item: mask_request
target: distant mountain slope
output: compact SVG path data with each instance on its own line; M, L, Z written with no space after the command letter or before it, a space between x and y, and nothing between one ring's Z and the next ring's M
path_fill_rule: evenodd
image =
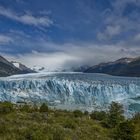
M74 66L73 67L66 69L61 70L64 72L82 72L88 69L89 68L91 67L87 65L83 65L81 66L76 66L78 67Z
M91 67L83 72L88 73L103 73L112 75L121 76L140 76L140 57L136 57L138 58L122 58L118 60L113 62L104 63L98 64L100 65L96 65L92 67Z
M140 78L140 57L136 58L135 58L132 62L128 64L126 68L122 71L122 75L127 76L139 76Z
M11 63L16 67L19 69L20 69L21 72L19 73L34 73L35 71L29 68L22 64L21 63L12 61Z
M17 68L11 63L4 58L5 57L0 56L0 76L7 76L12 75L18 73L19 73L20 70Z
M84 66L74 67L70 69L74 72L82 72L89 68L89 66L87 65L82 65Z
M0 77L4 76L8 76L16 74L19 74L30 73L31 71L23 69L21 69L17 67L3 57L1 55L0 58Z

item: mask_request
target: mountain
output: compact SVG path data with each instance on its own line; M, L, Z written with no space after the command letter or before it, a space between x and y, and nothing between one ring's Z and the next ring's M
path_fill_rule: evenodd
M75 67L77 66L66 69L63 69L62 72L82 72L88 69L89 68L91 67L87 65L82 65L84 66L79 66Z
M34 71L25 70L23 67L22 69L18 67L17 67L12 63L8 61L8 60L1 56L0 57L0 77L8 76L16 74L21 74L33 72Z
M18 62L12 61L11 63L22 72L19 73L34 73L36 71L34 70L33 70Z
M103 73L112 75L117 76L130 76L135 77L135 76L137 77L138 76L139 78L140 74L140 57L136 57L138 58L122 58L113 62L103 63L102 63L98 65L93 66L83 72L88 73Z
M5 57L0 56L0 76L7 76L15 74L19 72L19 69L14 66L14 65L4 58Z
M89 68L89 66L85 65L77 67L73 67L70 69L74 72L82 72Z
M127 65L127 66L122 72L123 75L126 76L139 76L140 78L140 57L133 59L133 61Z

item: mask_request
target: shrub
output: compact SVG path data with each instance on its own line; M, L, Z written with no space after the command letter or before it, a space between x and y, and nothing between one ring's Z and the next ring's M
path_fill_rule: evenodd
M140 113L136 113L133 117L132 120L136 122L139 122L140 124Z
M126 120L128 121L125 121L119 124L116 129L115 137L114 138L118 140L118 139L123 140L135 140L134 133L135 135L135 128L134 124L130 121Z
M44 134L41 130L37 130L37 131L32 132L31 136L32 140L45 140L46 138L45 132Z
M7 131L7 126L5 121L1 122L0 120L0 136L1 134L4 135Z
M53 133L53 140L65 140L65 135L64 130L60 127L58 127L58 129L57 127Z
M86 111L85 110L84 115L89 115L89 113L90 112Z
M20 108L20 111L25 112L31 112L31 109L29 105L26 104L24 105Z
M97 120L101 121L106 119L107 117L107 113L104 111L100 111L102 112L95 111L94 113L93 111L90 115L91 119Z
M0 113L9 113L13 111L14 110L13 105L12 103L8 102L0 102Z
M132 124L135 124L136 134L137 135L135 135L137 140L140 140L140 113L136 113L135 116L130 120L134 123Z
M35 103L32 108L32 112L38 112L39 110L37 105Z
M40 107L40 112L48 112L49 111L48 106L46 103L43 103Z
M73 113L75 117L82 117L83 116L83 112L79 110L75 110Z
M71 119L67 119L69 120L66 120L64 124L64 128L66 128L75 129L76 127L76 123Z

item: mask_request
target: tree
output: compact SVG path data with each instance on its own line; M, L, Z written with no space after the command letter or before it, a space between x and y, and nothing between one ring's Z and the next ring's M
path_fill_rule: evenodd
M48 112L49 111L48 106L46 103L43 103L40 107L40 112Z
M134 124L130 121L126 120L128 121L125 121L119 124L116 129L116 133L114 138L117 140L135 140L134 133L135 135L135 128Z
M113 101L109 107L108 117L107 122L109 127L113 128L117 125L122 121L124 120L124 116L123 115L124 111L123 110L123 106L117 103L114 102Z

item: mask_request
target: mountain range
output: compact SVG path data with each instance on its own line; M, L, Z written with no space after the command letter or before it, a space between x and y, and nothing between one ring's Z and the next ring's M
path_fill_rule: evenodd
M0 77L13 75L16 74L22 74L31 73L36 72L34 71L22 64L17 62L11 62L4 58L5 57L0 56Z
M140 77L140 57L135 57L137 58L122 58L112 62L101 63L97 65L91 66L92 67L88 66L74 67L71 68L71 71L76 72L93 73L102 73L117 76L125 76L136 77ZM13 75L17 74L21 74L32 73L36 72L35 69L28 68L28 67L18 62L13 61L11 62L6 59L2 56L0 56L0 77ZM41 70L40 68L39 71L40 71L44 70L43 66Z
M121 76L140 77L140 57L136 57L138 58L122 58L118 60L112 62L102 63L99 64L91 67L84 71L86 73L103 73L112 75L117 76Z

